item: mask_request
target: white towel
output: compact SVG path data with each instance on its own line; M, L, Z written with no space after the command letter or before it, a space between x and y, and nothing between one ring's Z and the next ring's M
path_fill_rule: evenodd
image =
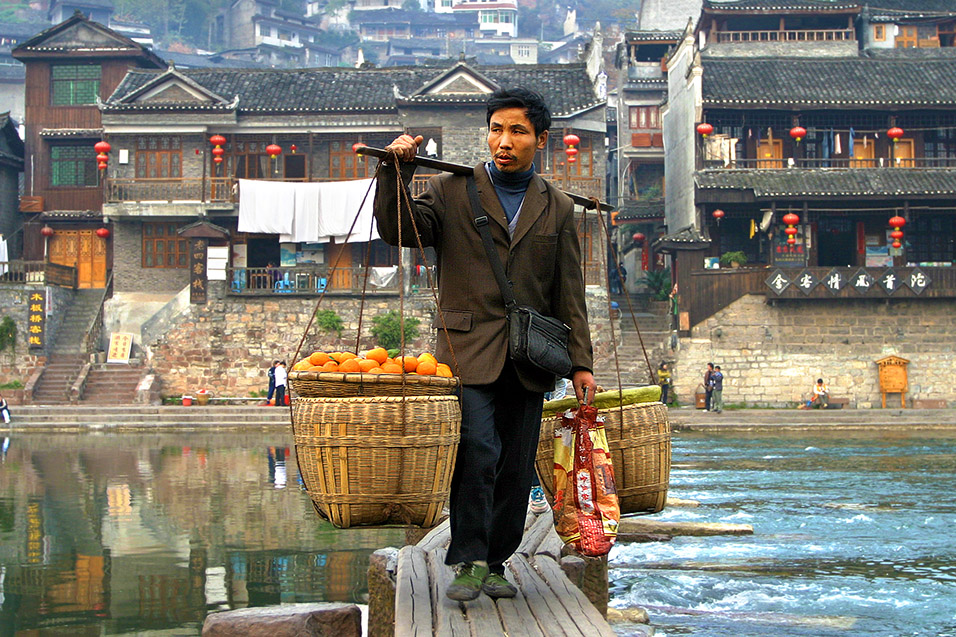
M339 242L366 242L379 238L377 226L373 221L374 188L370 190L373 183L372 179L355 180L323 183L320 198L320 235L319 242L328 242L330 238L334 238Z
M240 199L238 226L238 232L245 232L275 234L291 234L293 229L295 198L295 188L298 184L290 183L239 179Z
M397 276L398 266L384 266L380 267L370 267L369 282L373 286L382 288L390 286Z
M8 260L8 248L6 240L0 234L0 276L6 274L8 268L7 264Z

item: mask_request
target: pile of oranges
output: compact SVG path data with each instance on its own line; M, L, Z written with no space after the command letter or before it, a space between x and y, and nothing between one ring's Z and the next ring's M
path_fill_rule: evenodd
M331 372L361 372L373 374L396 374L407 373L427 376L452 377L453 373L447 364L441 363L430 353L424 353L416 357L411 355L390 357L388 350L377 346L361 356L351 352L335 352L329 353L318 351L294 364L291 370L298 371Z

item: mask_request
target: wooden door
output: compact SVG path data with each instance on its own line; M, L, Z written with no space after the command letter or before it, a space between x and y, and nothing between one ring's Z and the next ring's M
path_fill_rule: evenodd
M350 290L352 287L352 275L351 244L345 243L339 244L334 241L327 246L327 262L331 277L329 283L329 287L333 289L344 290ZM334 266L334 272L331 270Z
M848 164L852 168L870 168L875 166L875 145L872 139L865 142L862 140L854 140L853 149L853 157Z
M757 169L776 169L783 168L783 161L782 140L776 139L762 139L759 143L757 151Z
M50 262L75 268L77 272L77 287L82 288L104 288L106 283L106 240L97 236L94 230L74 230L58 231L50 239L48 246L48 257Z
M894 165L901 167L914 167L914 139L899 139L893 146Z

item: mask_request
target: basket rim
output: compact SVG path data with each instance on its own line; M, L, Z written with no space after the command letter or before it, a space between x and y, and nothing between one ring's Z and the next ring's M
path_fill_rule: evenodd
M288 373L289 380L336 382L369 384L400 385L405 384L428 385L443 387L457 387L460 383L460 377L423 376L416 374L403 373L399 374L373 374L366 372L321 372L298 370Z
M431 402L452 401L456 402L460 399L454 394L429 394L427 395L392 395L384 396L380 395L370 396L355 396L341 397L325 396L318 397L308 396L296 396L292 398L293 401L323 403L323 402L329 402L334 404L376 402L377 403L386 402L388 403L393 402L397 403L406 402Z

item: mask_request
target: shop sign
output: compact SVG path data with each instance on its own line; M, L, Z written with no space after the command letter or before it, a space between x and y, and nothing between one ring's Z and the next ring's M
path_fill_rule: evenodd
M848 282L848 277L841 272L833 268L820 283L832 294L839 294Z
M796 278L793 284L806 295L807 295L818 285L819 281L813 273L809 270L803 270Z
M207 254L208 240L204 238L192 238L190 244L190 303L197 304L205 304L207 301Z
M45 347L46 294L45 290L38 290L29 292L28 319L28 345L30 349L41 349Z
M819 286L825 287L832 295L838 295L846 286L850 286L863 296L873 288L881 290L887 295L892 295L899 289L907 285L917 296L932 283L930 277L918 268L904 275L891 268L886 269L875 279L866 269L861 268L851 275L834 268L821 279L817 279L815 274L808 268L791 277L785 270L777 269L765 280L765 284L779 296L791 285L808 295Z
M907 278L906 283L910 288L914 294L919 295L924 289L930 285L931 280L921 269L916 269L911 272Z
M791 283L790 279L781 269L776 269L765 282L777 295L782 294Z
M896 290L904 285L903 279L892 269L888 269L876 280L879 285L888 295L892 295Z
M850 284L852 288L862 295L864 295L873 287L875 280L866 270L861 268L851 277Z
M130 355L133 339L133 333L111 333L110 340L107 356L107 363L128 363Z
M802 226L798 226L799 233L794 236L796 242L792 245L787 243L788 235L783 231L783 227L778 228L773 239L773 262L775 266L790 267L802 267L806 266L807 250L802 229Z

